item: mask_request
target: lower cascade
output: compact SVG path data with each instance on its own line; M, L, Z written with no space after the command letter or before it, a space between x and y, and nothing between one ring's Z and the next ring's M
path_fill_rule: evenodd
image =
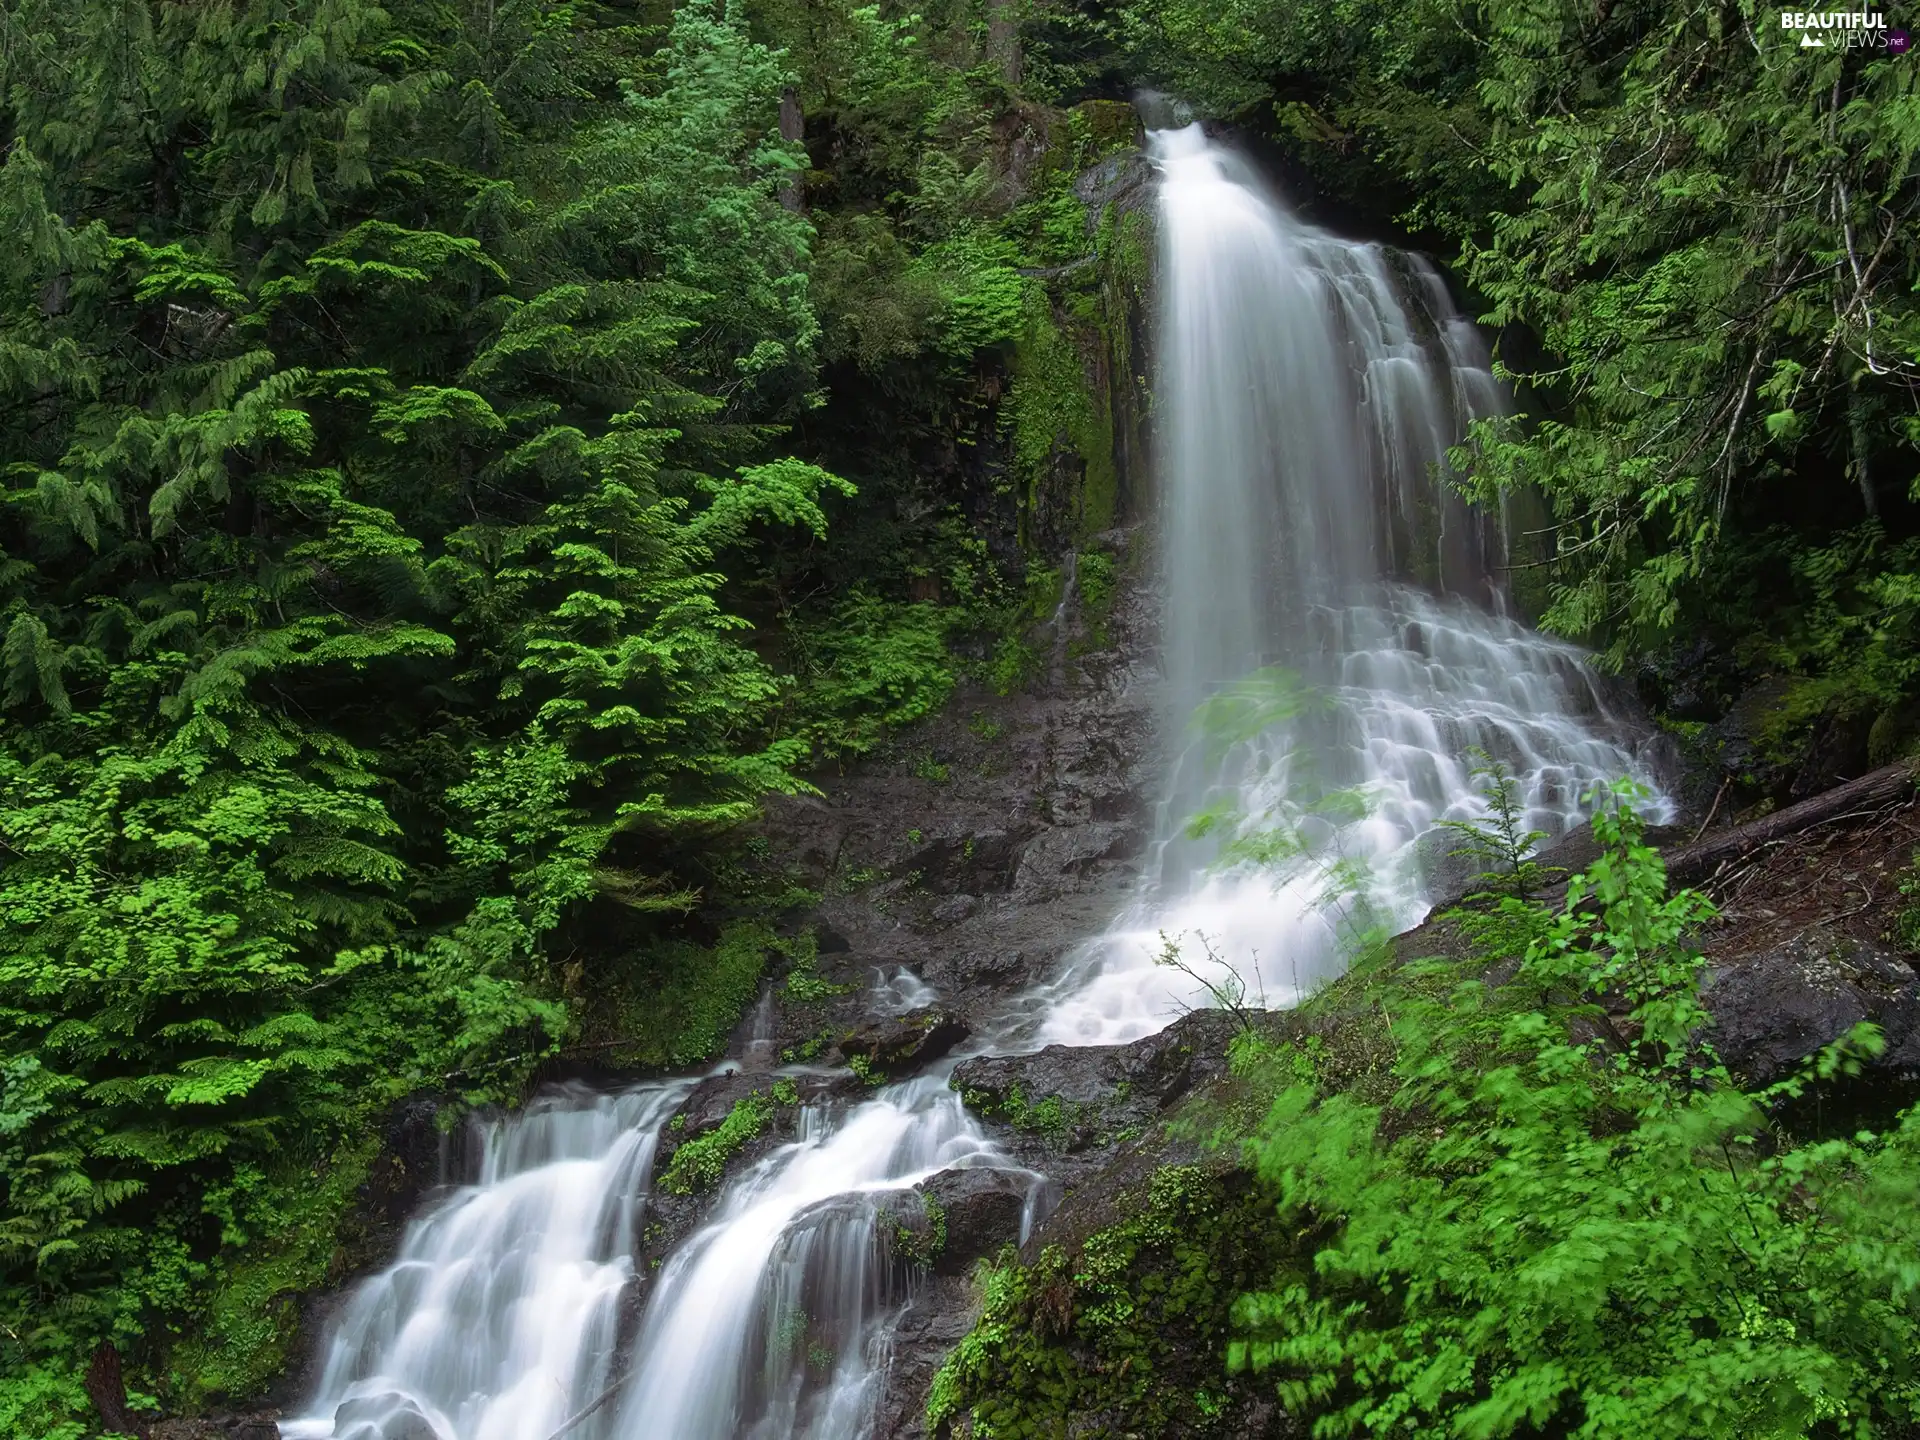
M1629 727L1574 649L1534 633L1504 610L1499 527L1455 498L1443 482L1447 448L1502 401L1484 345L1424 261L1315 230L1295 217L1198 126L1151 135L1160 176L1161 312L1156 356L1166 774L1151 865L1125 913L982 1031L969 1054L1136 1040L1226 984L1269 1006L1290 1004L1340 965L1342 923L1366 918L1399 930L1425 915L1446 849L1434 825L1484 813L1472 772L1481 753L1513 775L1529 827L1557 835L1578 822L1590 787L1626 774L1647 780ZM475 1183L446 1191L411 1225L394 1265L361 1284L335 1316L312 1397L282 1432L306 1440L837 1440L872 1436L894 1317L912 1286L889 1252L886 1199L948 1168L1004 1168L1028 1188L1030 1221L1048 1190L1000 1149L945 1082L958 1058L857 1102L804 1107L798 1136L727 1180L703 1224L650 1275L640 1273L657 1141L694 1081L653 1082L612 1096L559 1088L484 1130ZM1189 960L1186 971L1155 962L1169 944ZM1359 877L1328 902L1329 874Z

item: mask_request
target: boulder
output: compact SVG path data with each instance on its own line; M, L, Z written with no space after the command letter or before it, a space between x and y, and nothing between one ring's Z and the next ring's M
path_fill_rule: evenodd
M1762 795L1785 793L1793 768L1766 754L1766 725L1790 692L1792 683L1784 677L1767 677L1744 690L1720 720L1703 733L1723 776Z
M1859 940L1816 927L1768 950L1713 967L1703 1000L1715 1020L1710 1040L1731 1070L1753 1084L1765 1084L1785 1076L1864 1020L1881 1028L1887 1047L1869 1066L1882 1073L1920 1072L1920 975L1901 957Z
M994 1255L1005 1245L1018 1243L1029 1194L1039 1178L1029 1172L980 1167L943 1170L915 1187L921 1197L928 1224L944 1235L932 1258L935 1273L957 1275L969 1273L977 1261Z
M334 1440L445 1440L415 1401L405 1396L389 1393L347 1400L336 1409L334 1417Z
M1074 1047L1055 1045L1030 1054L980 1057L959 1064L949 1082L979 1114L1005 1123L1054 1152L1077 1153L1140 1126L1197 1087L1225 1073L1227 1047L1240 1022L1226 1011L1193 1011L1159 1033L1125 1045Z
M892 1077L906 1076L947 1055L972 1032L964 1020L931 1006L900 1015L876 1018L840 1040L833 1049L834 1057L844 1065L863 1060L874 1072Z
M232 1416L174 1418L160 1421L147 1432L150 1440L280 1440L280 1430L273 1412Z
M755 1091L767 1091L769 1083L767 1075L736 1070L705 1078L693 1089L671 1123L670 1138L677 1142L709 1132L724 1122L737 1103Z
M1023 849L1013 881L1014 891L1025 901L1048 898L1070 889L1102 863L1127 859L1138 852L1144 834L1135 826L1127 823L1093 822L1045 830Z

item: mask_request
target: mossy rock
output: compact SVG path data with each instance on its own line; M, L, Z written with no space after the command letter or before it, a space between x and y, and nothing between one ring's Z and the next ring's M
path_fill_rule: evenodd
M1280 1436L1293 1434L1265 1382L1228 1374L1224 1355L1233 1333L1232 1308L1241 1294L1282 1282L1295 1264L1290 1237L1272 1221L1272 1201L1244 1171L1164 1165L1120 1207L1127 1217L1088 1236L1071 1250L1052 1244L1024 1264L1009 1250L980 1276L982 1317L935 1378L928 1404L928 1433L938 1436L1049 1437Z
M1082 129L1095 156L1102 156L1112 151L1138 146L1143 138L1141 121L1134 107L1128 102L1092 98L1074 105L1069 111L1077 128Z

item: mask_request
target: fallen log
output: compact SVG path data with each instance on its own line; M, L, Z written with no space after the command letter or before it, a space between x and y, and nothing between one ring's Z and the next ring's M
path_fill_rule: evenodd
M1793 805L1670 853L1666 858L1669 881L1673 886L1700 885L1711 879L1723 866L1763 846L1852 814L1869 813L1913 799L1920 780L1920 759L1908 759L1891 764Z

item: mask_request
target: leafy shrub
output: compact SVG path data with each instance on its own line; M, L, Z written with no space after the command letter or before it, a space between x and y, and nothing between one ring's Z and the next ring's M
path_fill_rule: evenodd
M829 620L796 637L804 652L803 670L807 683L799 698L799 728L821 757L845 757L867 752L894 731L928 717L944 703L956 684L953 658L945 642L955 615L932 604L894 605L863 589L849 596L835 608Z
M1570 884L1566 908L1542 925L1509 982L1480 978L1488 960L1414 965L1374 997L1391 1016L1397 1094L1377 1106L1303 1080L1282 1086L1247 1155L1277 1197L1277 1225L1311 1238L1311 1273L1244 1296L1230 1363L1273 1374L1289 1410L1314 1417L1314 1435L1733 1437L1879 1433L1920 1418L1920 1272L1909 1241L1920 1221L1920 1117L1910 1111L1893 1132L1793 1143L1771 1120L1781 1102L1850 1069L1881 1042L1864 1026L1822 1054L1807 1074L1757 1093L1744 1093L1700 1039L1707 1017L1698 996L1703 961L1688 939L1712 908L1695 892L1666 895L1665 873L1623 791L1593 822L1605 853ZM1609 1024L1600 1001L1626 1010Z

